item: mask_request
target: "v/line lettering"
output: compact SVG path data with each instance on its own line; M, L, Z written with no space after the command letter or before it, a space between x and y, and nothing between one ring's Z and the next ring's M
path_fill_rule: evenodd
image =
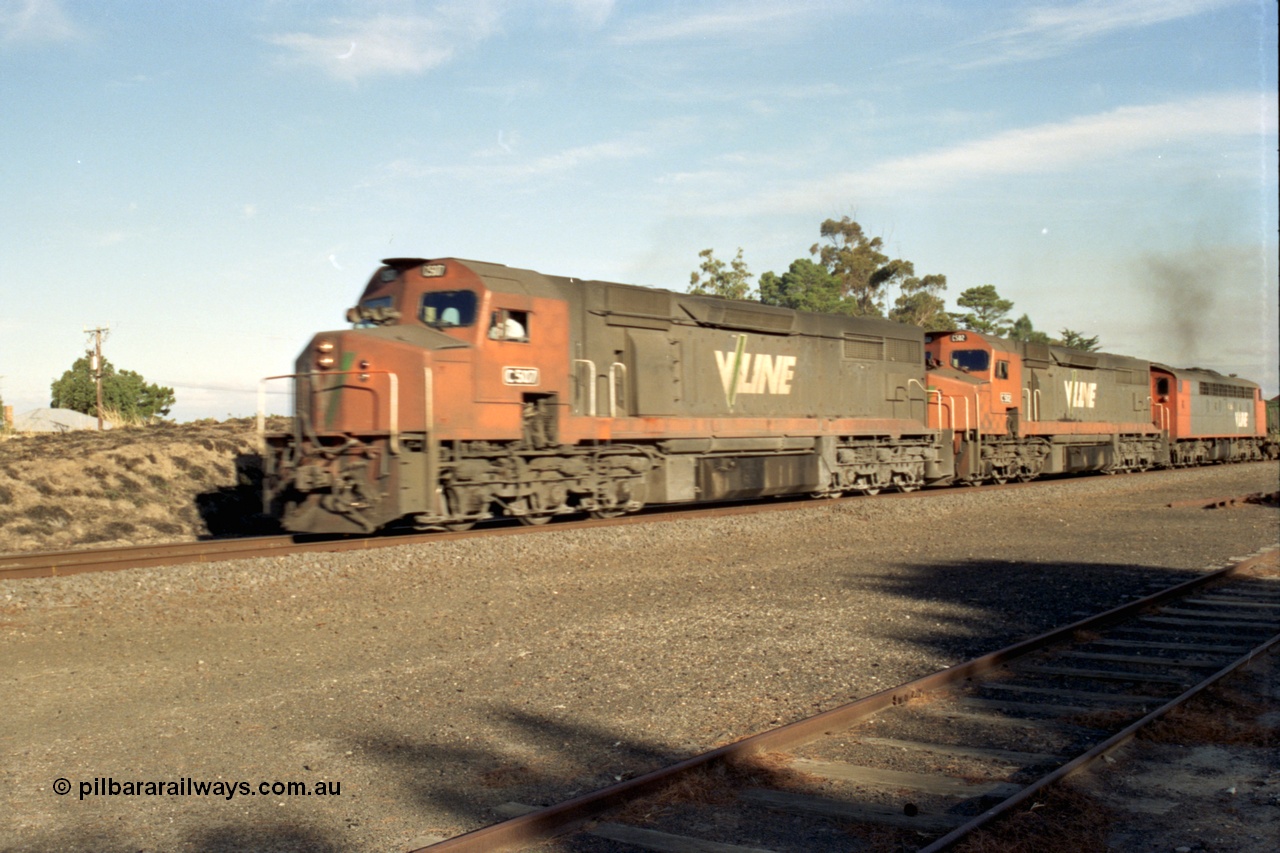
M1064 380L1064 388L1068 406L1074 408L1096 408L1097 383L1072 380Z
M730 401L739 394L764 394L787 395L791 393L797 360L796 356L716 350L715 354L724 391Z

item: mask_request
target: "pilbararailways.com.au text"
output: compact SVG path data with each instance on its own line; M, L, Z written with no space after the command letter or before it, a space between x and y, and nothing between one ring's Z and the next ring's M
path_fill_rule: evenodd
M256 784L246 781L203 781L186 777L174 780L147 780L129 779L121 781L111 777L96 777L91 780L78 781L78 798L128 796L134 797L185 796L205 796L220 797L229 801L238 796L341 796L341 782L325 780L310 783L298 781L264 781ZM72 791L72 783L67 778L58 778L53 784L54 793L65 795Z

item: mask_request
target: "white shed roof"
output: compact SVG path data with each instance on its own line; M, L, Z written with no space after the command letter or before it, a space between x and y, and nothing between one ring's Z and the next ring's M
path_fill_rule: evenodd
M81 429L96 429L98 422L96 417L67 409L55 408L37 408L18 414L14 418L13 429L18 432L62 432ZM110 424L104 421L104 428L110 428Z

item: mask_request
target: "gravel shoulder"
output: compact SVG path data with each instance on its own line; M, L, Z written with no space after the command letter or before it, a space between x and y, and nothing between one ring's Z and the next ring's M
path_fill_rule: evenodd
M310 555L0 583L0 850L405 850L488 822L500 802L548 802L743 734L818 711L1026 637L1280 542L1280 521L1274 508L1170 509L1168 502L1275 490L1280 467L1258 464L1053 482L1005 492L950 491L918 499L813 503L804 510L589 530L547 529L535 535L433 543L359 553ZM338 796L79 796L82 783L187 780L213 782L338 782ZM58 778L71 781L71 794L53 792Z

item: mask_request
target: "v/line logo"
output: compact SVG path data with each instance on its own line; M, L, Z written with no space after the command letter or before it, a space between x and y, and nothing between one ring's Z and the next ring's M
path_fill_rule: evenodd
M1072 380L1063 381L1068 406L1072 408L1096 408L1097 383Z
M761 394L790 395L797 360L795 356L745 352L745 336L738 337L738 345L735 351L715 350L716 359L722 383L728 402L732 407L738 394Z

